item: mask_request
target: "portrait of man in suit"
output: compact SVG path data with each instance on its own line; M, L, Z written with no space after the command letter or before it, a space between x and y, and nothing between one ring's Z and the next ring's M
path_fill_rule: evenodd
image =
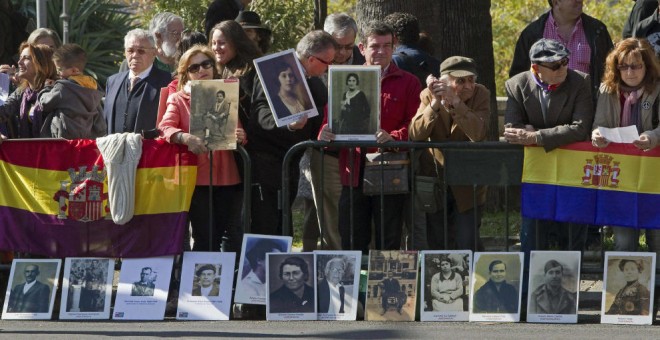
M343 281L347 266L346 262L340 257L335 257L326 262L324 270L324 277L318 281L318 313L338 313L342 314L351 312L353 303L352 298L353 282L345 282Z
M219 296L219 282L216 282L217 273L216 266L212 264L204 264L200 265L196 272L197 283L193 285L192 296Z
M8 303L7 312L16 313L47 313L49 310L49 305L50 291L49 286L37 280L40 273L38 264L28 264L24 269L25 282L17 285L11 290Z
M152 268L148 267L144 267L141 271L140 276L140 281L132 283L131 296L153 296L155 287L154 281L153 272Z

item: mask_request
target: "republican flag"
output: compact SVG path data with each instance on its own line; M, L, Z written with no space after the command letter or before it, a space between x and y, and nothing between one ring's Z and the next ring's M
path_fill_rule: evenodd
M107 179L102 158L94 140L16 140L3 142L0 146L0 250L7 250L25 252L53 257L149 257L180 253L182 249L184 228L188 225L188 212L196 178L196 157L186 151L185 147L170 144L163 141L144 140L142 154L136 173L135 196L135 215L129 222L122 226L114 224L110 217L108 205Z
M564 146L546 153L542 147L525 147L522 187L522 215L531 218L598 225L625 226L639 228L660 228L660 148L645 152L636 148L631 144L619 144L611 143L608 147L601 149L592 146L591 142L581 142Z

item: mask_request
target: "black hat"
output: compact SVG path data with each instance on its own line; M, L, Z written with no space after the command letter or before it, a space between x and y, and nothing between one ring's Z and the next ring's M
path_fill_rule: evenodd
M261 24L260 16L256 12L250 11L243 11L238 14L235 20L237 22L245 29L251 28L254 29L262 29L266 30L270 32L271 30Z
M474 60L470 58L459 56L453 56L446 59L441 63L440 68L440 74L443 75L448 74L454 77L464 77L468 76L477 75L476 66Z
M556 40L542 38L532 45L529 54L530 59L531 63L537 64L541 62L555 62L563 59L569 56L570 52L565 45L560 42Z

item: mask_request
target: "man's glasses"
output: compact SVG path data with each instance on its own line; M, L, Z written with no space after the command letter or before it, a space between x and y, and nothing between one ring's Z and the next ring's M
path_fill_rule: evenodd
M551 70L552 71L556 71L562 67L567 66L569 62L569 58L565 58L559 61L551 64L539 64L542 66Z
M139 55L145 55L147 52L147 50L151 50L155 48L141 48L143 47L138 48L128 47L130 48L125 48L125 53L130 55L136 53Z
M640 64L621 64L617 65L617 69L620 71L637 70L639 70L643 68L644 64Z
M191 74L197 73L200 69L200 67L204 69L209 69L215 65L215 62L209 59L206 60L198 64L191 64L187 69L188 73L193 73Z
M331 65L332 65L332 61L328 62L316 56L312 55L312 57L316 58L318 60L322 63L328 66Z

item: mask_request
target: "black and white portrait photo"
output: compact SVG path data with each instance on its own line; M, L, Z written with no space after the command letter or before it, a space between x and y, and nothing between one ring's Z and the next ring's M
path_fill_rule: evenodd
M316 320L316 281L314 278L315 269L313 253L289 253L281 254L271 253L267 255L268 277L268 289L269 293L267 305L267 320L288 320L290 318L282 314L293 314L296 320Z
M162 320L164 317L173 264L173 255L147 258L126 258L122 259L118 285L112 317L116 320Z
M114 260L105 258L66 258L65 262L62 298L62 306L60 309L60 319L105 319L109 318L110 305L110 299L112 292L112 282L114 275Z
M503 253L476 253L471 293L472 292L470 321L485 321L518 322L520 317L520 306L523 253Z
M236 252L205 252L184 252L183 259L176 316L177 320L229 320L232 292L232 287L234 283L234 275Z
M332 65L329 69L329 84L330 98L328 106L329 120L329 125L337 140L374 140L378 128L378 114L380 110L380 68L376 66L346 66Z
M361 252L357 251L315 251L316 258L317 296L317 302L318 316L319 320L355 320L356 316L357 297L359 285L359 275Z
M605 260L604 286L603 292L601 322L605 323L638 324L651 324L654 317L651 312L653 308L653 301L655 278L655 268L656 254L652 252L642 253L607 252Z
M369 272L367 290L365 319L369 321L413 321L415 317L415 311L417 292L417 280L419 253L415 251L393 250L382 251L378 250L371 250L369 254Z
M2 319L50 319L53 307L52 304L55 294L60 268L61 260L41 259L14 259L12 265L9 282L3 308Z
M221 268L221 264L204 263L194 265L196 268L193 285L192 296L218 296L219 294L220 279L219 274Z
M579 251L532 251L530 257L530 266L529 287L527 303L527 322L576 323L579 297L579 283L580 261L581 255Z
M235 132L238 122L239 88L239 83L235 80L198 80L191 82L191 98L190 133L198 137L203 140L207 148L211 150L231 150L236 149L236 137Z
M468 321L469 313L469 287L472 257L471 251L466 250L462 251L424 251L421 256L423 289L422 294L421 321Z

